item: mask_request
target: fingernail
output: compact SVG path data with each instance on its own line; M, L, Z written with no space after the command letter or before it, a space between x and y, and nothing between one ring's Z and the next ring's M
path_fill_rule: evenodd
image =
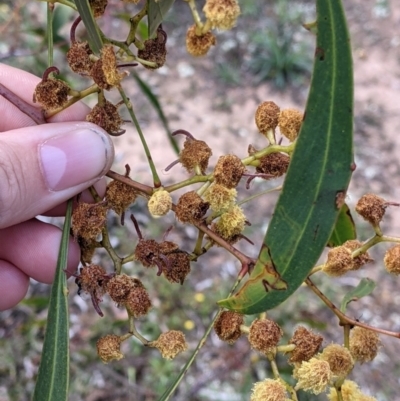
M42 143L39 147L39 154L41 162L42 173L48 189L58 191L73 187L100 177L105 174L108 163L113 154L113 150L111 142L106 133L92 129L76 129L51 138Z

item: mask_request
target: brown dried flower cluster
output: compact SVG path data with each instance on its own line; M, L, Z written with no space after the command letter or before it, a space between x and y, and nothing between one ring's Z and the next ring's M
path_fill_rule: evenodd
M289 361L291 363L297 363L307 361L313 357L318 351L323 341L323 337L301 326L297 328L289 342L289 344L293 344L297 347L289 354L291 355Z
M107 363L113 360L121 360L124 356L120 350L121 340L119 336L115 335L107 335L100 338L97 342L97 352L99 356L104 363Z
M108 0L89 0L89 3L92 10L93 14L95 18L101 17L104 13L107 5L108 4Z
M179 159L183 167L190 173L198 166L202 174L204 174L208 166L209 160L212 154L211 148L203 141L190 138L187 138L184 143L184 147L180 153Z
M149 344L149 345L158 349L161 353L163 358L168 359L173 359L180 353L187 349L187 345L184 334L179 331L172 330L161 334L157 340Z
M214 330L220 340L227 342L229 344L235 343L242 333L240 327L243 323L244 319L243 315L236 312L230 311L223 311L218 317L214 324Z
M328 251L327 260L322 270L327 274L332 277L338 277L345 274L351 270L358 270L365 264L372 260L367 251L361 254L354 258L352 256L352 252L361 247L362 243L357 240L351 240L347 241L341 246L335 247Z
M279 342L283 334L283 332L280 326L271 320L265 319L255 319L249 329L249 334L248 339L250 344L252 348L265 354L267 354L275 351L275 349Z
M155 63L155 66L151 66L143 64L144 67L150 69L157 69L161 67L165 64L167 51L166 48L166 43L167 37L165 32L160 28L157 31L157 37L153 39L149 39L144 42L144 47L138 50L138 57L143 60Z
M72 217L72 223L71 223L73 235L76 237L80 237L87 241L90 240L95 240L97 236L101 233L106 221L107 208L104 203L98 203L92 204L88 203L80 202L77 207L73 210Z
M296 139L300 131L303 119L303 114L297 110L293 109L286 109L279 112L278 124L281 134L288 138L292 142Z
M226 155L219 158L214 170L214 178L216 183L222 185L228 189L235 188L238 184L242 176L245 171L245 167L242 162L240 158L235 155Z
M207 18L210 22L213 28L224 30L231 29L236 23L237 18L240 14L240 8L237 0L207 0L203 10Z
M278 124L279 118L280 108L274 102L270 101L266 101L259 105L256 111L255 117L255 121L258 128L261 133L265 135L269 130L275 130Z
M354 361L350 352L348 349L338 344L331 344L326 347L321 354L320 359L325 361L329 363L330 369L335 376L342 377L346 377L354 367Z
M382 219L385 213L388 204L384 199L376 195L372 194L367 194L360 198L357 204L355 209L357 213L361 215L362 217L373 225L378 225Z
M290 160L289 156L285 154L281 153L272 153L259 158L259 164L256 168L257 173L267 174L272 176L272 178L280 177L286 173L289 166Z
M216 39L213 33L209 31L203 34L197 35L196 32L196 25L192 25L188 30L186 34L186 46L188 53L195 57L199 57L207 54L211 47L212 46L216 45Z
M66 55L68 63L72 71L79 74L88 75L94 63L90 57L93 53L89 46L88 42L84 41L85 42L75 42L71 44L71 46Z
M378 352L380 344L380 339L377 333L367 329L360 327L356 327L351 330L350 337L350 351L355 361L362 363L369 362L373 360L376 356Z
M397 245L387 250L384 257L384 264L386 269L390 274L399 275L400 273L400 245Z
M191 268L190 263L190 258L188 254L180 249L178 245L169 241L165 241L159 244L153 239L146 240L144 239L140 239L135 250L135 258L146 267L151 267L158 266L158 275L164 274L167 280L171 282L183 284L186 277L190 272Z
M260 382L256 382L253 386L252 393L250 401L285 401L287 400L286 396L287 392L285 387L280 380L276 379L275 380L271 379L266 379Z
M175 210L176 218L183 223L191 223L189 224L197 223L203 219L209 207L209 203L204 201L195 191L191 191L182 195L179 199Z
M134 203L137 197L137 192L133 187L119 181L113 180L107 186L105 198L108 206L115 211L118 215L122 215L123 212L133 203Z
M116 106L107 100L103 100L95 105L88 115L86 117L86 121L93 123L97 125L102 128L110 134L119 134L121 133L120 129L123 121L120 115Z
M36 102L40 103L45 110L52 110L57 108L62 107L66 104L68 100L68 96L70 88L64 81L53 78L49 78L47 79L43 79L36 87L33 96L33 102L36 103Z

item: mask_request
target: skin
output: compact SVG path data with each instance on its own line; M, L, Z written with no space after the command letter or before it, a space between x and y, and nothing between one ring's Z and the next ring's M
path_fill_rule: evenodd
M66 130L77 125L71 121L83 121L89 110L84 104L80 103L51 118L48 124L37 126L33 120L0 95L0 311L13 307L24 298L28 289L30 278L49 284L53 281L61 236L61 229L39 220L35 216L61 216L65 213L66 200L80 193L94 183L100 195L104 194L106 184L104 178L97 177L68 189L56 192L47 189L37 161L38 146L52 134L53 126L55 135L61 127L51 123L63 123ZM26 72L0 64L0 83L6 86L22 99L33 105L32 98L33 92L40 79ZM71 273L76 272L80 257L80 249L72 237L69 244L68 265L67 270ZM105 161L107 170L111 167L113 152L110 152L109 160ZM87 191L82 195L84 201L89 201L91 197ZM13 196L1 196L1 191L7 191ZM82 123L86 127L92 124Z

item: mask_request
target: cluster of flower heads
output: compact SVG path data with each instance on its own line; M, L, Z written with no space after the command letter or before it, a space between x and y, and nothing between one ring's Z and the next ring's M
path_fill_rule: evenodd
M374 332L357 326L351 330L348 348L338 344L333 343L320 350L323 340L321 336L304 327L300 326L295 331L287 346L283 348L283 352L288 353L288 361L293 367L293 376L296 381L295 390L303 390L310 393L319 394L330 389L329 400L337 400L334 385L338 380L344 380L352 370L356 362L363 363L372 361L377 355L380 344L379 336ZM252 349L258 351L269 359L274 357L279 350L278 345L283 335L283 331L278 324L269 319L255 319L249 327L245 326L243 315L230 311L224 311L218 317L214 325L215 334L223 341L232 344L236 341L245 333ZM267 379L254 384L251 401L288 401L288 385L281 379ZM372 401L376 398L364 395L353 381L346 380L342 390L343 400Z
M206 0L203 10L204 15L206 19L205 23L201 23L199 16L195 24L189 28L186 34L186 47L189 54L197 57L207 54L211 47L212 46L216 45L216 39L211 30L213 29L226 30L232 29L235 25L238 17L240 14L240 7L237 0ZM195 7L194 1L190 6Z
M342 245L333 248L329 250L326 261L323 267L323 271L328 275L332 277L338 277L343 275L350 271L358 270L367 263L372 260L367 251L363 249L363 244L357 240L349 240ZM355 211L373 226L376 232L381 236L380 224L385 214L387 207L391 205L399 206L393 202L389 202L382 198L374 194L366 194L360 198L356 205ZM384 259L384 264L388 272L395 275L400 275L400 245L395 245L386 251Z

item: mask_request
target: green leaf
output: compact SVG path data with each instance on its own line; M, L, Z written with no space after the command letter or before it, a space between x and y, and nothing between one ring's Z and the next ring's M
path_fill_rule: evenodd
M55 278L50 297L47 325L38 376L33 397L33 401L62 401L68 399L69 374L69 332L68 309L67 297L68 293L65 270L67 266L67 259L72 206L72 200L69 200L67 209L58 258Z
M353 143L352 139L353 119L353 81L351 47L344 12L340 1L317 0L317 43L312 81L303 124L288 171L284 186L268 228L257 262L248 280L235 296L218 302L220 306L246 314L254 314L273 308L287 299L303 282L318 259L331 235L339 212L337 200L344 196L351 176L351 167L353 159Z
M376 283L372 279L366 278L362 278L357 286L347 293L344 297L342 301L340 306L340 310L342 313L346 313L346 310L349 303L353 301L356 301L363 297L371 294L376 287Z
M155 109L164 127L169 141L174 151L179 155L179 148L175 139L171 135L171 131L169 127L168 121L164 113L160 103L157 97L146 82L142 80L136 72L132 72L132 74L137 83L144 94L148 99L152 105Z
M91 47L92 51L97 54L100 54L100 51L103 46L102 38L101 38L97 24L94 17L88 0L75 0L75 4L84 24L89 36L89 40Z
M151 38L155 33L157 29L160 24L164 19L167 13L172 6L175 0L158 0L160 1L152 0L148 0L148 37Z
M343 244L349 240L353 240L357 238L355 225L349 208L347 204L343 204L342 208L340 210L339 215L337 220L333 231L329 240L327 244L328 247L332 247L339 246Z

